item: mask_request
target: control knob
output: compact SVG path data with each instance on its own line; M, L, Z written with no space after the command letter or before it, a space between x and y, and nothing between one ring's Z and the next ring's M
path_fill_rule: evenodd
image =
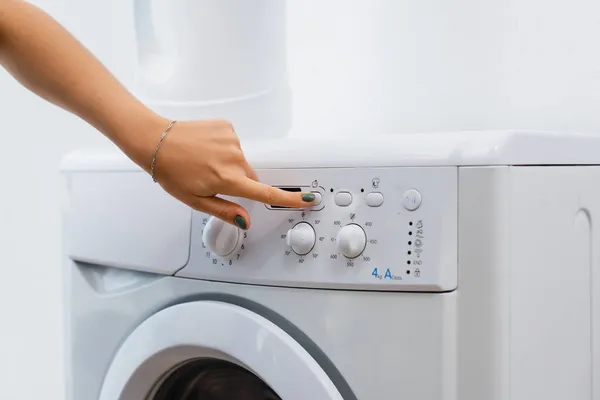
M286 239L287 243L296 254L301 255L307 255L313 248L316 241L316 235L312 226L306 222L301 222L297 224L287 232Z
M240 239L240 230L235 226L215 217L211 217L204 228L202 238L204 245L214 254L220 257L226 257L232 254L236 248Z
M367 241L366 233L363 228L356 224L350 224L341 228L337 236L337 245L338 251L342 253L346 257L351 259L360 256L366 247Z

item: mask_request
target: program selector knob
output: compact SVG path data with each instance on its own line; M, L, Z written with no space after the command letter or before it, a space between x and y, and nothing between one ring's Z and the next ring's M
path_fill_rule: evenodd
M211 217L204 228L202 238L204 245L214 254L220 257L226 257L232 254L235 250L240 239L240 230L235 226L215 217Z
M312 226L306 222L301 222L297 224L287 232L286 239L287 243L296 254L301 255L307 255L313 248L316 241L316 235Z
M360 256L366 247L367 241L366 234L362 227L356 224L349 224L340 229L337 236L337 245L338 251L342 253L346 257L351 259Z

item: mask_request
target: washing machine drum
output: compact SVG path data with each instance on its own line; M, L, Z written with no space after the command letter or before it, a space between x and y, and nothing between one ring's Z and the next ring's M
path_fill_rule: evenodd
M163 383L159 385L155 393L151 398L155 400L229 400L233 399L262 400L280 400L279 396L263 381L254 374L239 365L227 361L212 359L201 359L186 363L175 370Z
M317 399L322 400L340 400L344 398L336 385L320 364L293 338L273 322L254 312L236 305L218 301L195 301L176 305L165 309L153 315L137 327L126 339L115 356L106 374L99 400L296 400Z

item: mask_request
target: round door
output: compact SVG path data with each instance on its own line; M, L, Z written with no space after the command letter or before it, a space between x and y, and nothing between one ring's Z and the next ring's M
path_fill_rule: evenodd
M215 301L198 301L177 305L158 312L142 323L125 341L115 356L103 383L100 400L167 400L226 399L269 400L343 399L329 377L307 351L282 329L263 317L239 306Z

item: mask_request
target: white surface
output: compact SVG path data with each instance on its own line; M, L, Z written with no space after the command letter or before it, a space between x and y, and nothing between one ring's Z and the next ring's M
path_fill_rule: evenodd
M307 255L314 247L316 240L315 230L308 222L300 222L289 230L286 237L286 242L295 253L299 255Z
M207 249L220 257L226 257L230 255L235 251L240 239L240 230L231 224L215 217L209 217L202 235L202 242L207 248ZM185 242L189 242L189 239Z
M150 272L171 274L188 264L192 213L190 208L169 195L146 174L131 173L87 174L72 174L66 181L65 207L69 208L70 216L66 224L66 231L70 238L70 255L79 261L117 267L133 268ZM137 237L138 241L130 242L130 237Z
M422 197L419 191L415 189L410 189L405 192L404 197L402 203L405 208L410 211L414 211L420 207L422 201Z
M255 95L286 85L286 1L257 0L251 3L232 1L209 0L133 0L137 48L137 64L134 87L137 93L147 100L186 103L216 102Z
M335 204L341 207L345 207L350 205L352 202L352 195L348 192L337 192L334 198Z
M457 319L457 325L463 327L461 335L457 335L458 367L470 373L458 374L456 386L460 395L457 399L526 400L530 397L511 399L510 375L511 361L510 349L511 341L511 280L516 276L511 273L510 241L512 233L509 216L511 210L510 175L511 167L488 167L484 168L465 168L460 170L460 179L458 211L462 221L458 228L460 269L459 280L460 293L456 307L460 312ZM552 296L554 289L542 289L547 296ZM554 231L552 233L569 236L570 232ZM540 277L540 282L544 282L545 274ZM547 384L560 384L548 380ZM544 181L552 186L553 182ZM470 369L475 364L478 368ZM552 210L548 210L550 218ZM488 368L480 368L485 364Z
M262 0L247 2L212 0L134 0L137 60L133 90L149 106L168 118L182 120L209 118L225 118L234 124L237 133L245 138L256 137L281 137L288 133L291 123L290 92L287 80L286 23L286 1Z
M518 128L600 133L600 115L597 111L600 100L600 55L590 49L596 45L594 38L600 36L600 29L594 16L600 12L600 5L592 0L576 0L567 3L559 0L509 0L501 2L486 0L466 0L457 5L439 0L425 0L417 3L401 0L304 0L287 2L285 22L289 25L286 32L289 76L291 87L292 135L329 136L366 136L376 133L397 133L476 129L505 129ZM113 32L122 38L115 50L121 52L126 45L129 53L121 54L122 63L129 61L135 53L122 26ZM181 20L164 19L158 23L166 27ZM132 7L132 2L124 2L123 9ZM199 46L210 46L211 41L202 41Z
M131 187L142 187L153 184L146 173L102 171L72 173L70 192L77 194L93 188L101 193L98 197L78 195L68 198L67 226L75 225L78 236L66 242L68 254L76 260L94 260L102 265L125 266L132 269L221 281L290 286L347 289L436 291L454 290L457 283L456 237L457 221L457 167L331 168L328 163L347 164L341 156L336 159L313 160L324 168L306 169L287 169L284 163L273 169L256 169L259 179L266 184L308 189L317 180L323 194L323 201L317 210L271 209L263 204L242 199L232 199L246 208L253 222L251 229L241 235L233 252L222 258L213 251L224 253L231 234L236 234L236 228L216 229L223 224L202 213L192 212L191 239L184 236L184 228L188 227L186 215L176 199L164 199L158 190L130 191ZM299 221L310 225L318 239L313 247L309 236L304 236L300 244L295 237L290 238L303 254L302 243L311 251L304 256L297 255L288 247L287 234ZM415 211L407 213L402 205L405 191L416 186L424 196L436 200L424 203ZM367 206L365 188L372 186L374 179L387 200L381 207ZM335 201L337 191L349 192L355 200L349 205L341 207ZM343 227L351 223L359 224L366 233L367 244L361 243L355 232ZM122 229L119 223L127 213L132 213L133 227ZM109 198L115 217L107 217L104 208ZM118 184L114 177L123 175L130 179L126 185ZM133 214L131 208L140 201L146 204ZM154 225L157 221L166 226L158 232ZM64 167L69 177L71 168L68 159ZM373 163L380 162L376 151L371 158ZM96 245L98 236L109 238ZM162 210L161 218L156 217L157 210Z
M487 366L459 376L460 399L520 400L533 399L597 399L600 392L600 377L596 369L600 359L597 349L600 333L597 329L600 318L598 311L599 269L598 254L600 247L596 221L600 212L600 192L594 183L600 178L600 167L502 167L498 168L465 168L460 170L459 211L461 222L459 229L460 262L459 297L459 324L463 333L459 338L459 367L466 368L472 363Z
M600 319L600 310L597 305L600 270L598 231L596 226L600 216L600 187L592 182L600 182L600 167L564 168L515 168L511 174L511 244L512 304L511 327L513 341L510 348L512 393L513 398L560 399L596 399L600 397L600 377L594 368L600 360L597 350L600 339L600 332L594 329ZM548 349L553 349L552 357L548 357ZM558 230L566 233L561 235L555 234ZM546 384L553 381L560 382L553 385ZM538 278L545 274L544 280Z
M372 192L367 194L366 199L366 204L371 207L378 207L382 205L384 201L384 197L381 193L377 192Z
M349 167L442 166L508 165L570 165L593 164L600 162L600 135L512 130L500 131L477 131L422 133L397 135L374 135L343 141L335 137L320 138L317 144L314 139L293 137L253 142L248 142L244 147L245 155L254 168L294 168ZM94 153L77 151L65 158L63 168L70 171L101 170L138 170L127 158L117 152ZM375 182L369 182L369 188L374 188Z
M350 259L354 259L363 253L367 244L367 237L363 228L357 224L352 223L346 225L340 229L336 237L337 249L343 256Z
M600 3L590 0L561 1L515 0L505 2L469 0L460 5L436 0L413 2L389 0L397 6L383 25L392 34L398 60L386 73L399 77L386 119L381 117L380 102L373 102L372 79L366 81L362 61L370 44L367 32L375 26L366 9L382 10L381 4L368 0L361 2L305 0L289 2L290 77L293 85L295 134L306 133L320 139L323 132L343 136L389 130L399 132L516 127L557 130L600 132L600 74L600 54L594 50L600 30L597 20ZM39 398L62 400L60 278L59 194L56 168L62 155L73 148L102 146L108 142L82 122L32 96L0 70L0 106L5 148L11 148L0 157L4 195L0 198L0 230L5 246L1 246L0 261L5 274L0 285L0 310L4 321L0 346L0 371L5 377L2 388L4 397L16 400ZM130 1L86 2L71 0L37 0L91 48L121 78L128 82L133 52ZM27 372L33 358L41 371L33 382ZM363 86L350 85L353 79ZM113 28L106 29L109 18Z
M289 88L278 89L259 93L254 95L211 102L182 103L150 101L143 99L144 103L156 112L167 118L178 120L211 119L226 119L232 123L238 136L244 140L269 137L270 138L281 137L288 133L291 126Z
M223 358L246 367L260 377L282 398L288 400L303 400L307 398L325 400L343 400L328 376L305 349L286 333L270 321L243 308L229 304L207 301L199 301L174 306L158 312L146 320L129 335L115 356L107 373L99 400L130 400L144 398L158 380L168 371L191 358L214 357ZM172 348L186 346L186 351L179 352L179 357L173 357Z
M322 201L322 194L319 192L313 191L311 192L315 195L315 199L313 203L315 207L320 205Z
M72 316L75 323L72 330L73 353L71 357L73 377L71 384L73 400L97 400L103 377L124 339L151 315L169 304L186 299L193 301L208 301L216 293L247 300L239 305L254 311L253 302L284 317L290 323L266 315L304 346L311 341L323 351L351 386L358 399L393 399L397 396L425 400L458 400L453 384L455 380L456 342L455 306L457 299L456 293L441 294L417 293L398 294L316 290L293 290L260 286L224 284L206 281L168 277L149 280L138 273L138 282L123 288L105 289L110 282L130 281L130 271L113 270L109 272L100 267L70 267L72 294L78 301L72 303ZM247 345L246 355L253 349L258 349L250 359L253 363L277 363L278 357L267 349L269 334L248 337L238 330L231 330L226 334L219 330L216 323L200 326L201 319L193 317L168 320L152 331L153 343L166 343L172 331L175 338L194 337L196 331L205 329L220 335L219 342L232 349L238 339ZM151 365L197 351L185 345L160 354ZM270 377L284 375L289 379L300 381L285 368L270 369L264 377L268 381ZM311 345L307 346L314 357L330 375L331 370ZM146 342L137 342L140 352L151 353L153 347ZM194 335L183 333L176 327L191 327ZM145 371L140 371L143 386L147 387L149 381L143 378ZM411 345L388 346L384 343L399 343ZM298 338L297 329L307 336ZM206 299L192 299L199 295ZM230 327L236 321L227 321ZM228 301L222 298L211 301ZM382 316L386 324L381 326Z
M3 276L0 280L0 312L3 321L0 336L0 372L2 378L2 398L9 400L28 400L41 398L49 400L65 400L65 393L62 274L61 259L61 183L58 172L61 156L74 149L84 147L102 148L110 145L108 141L79 119L46 103L21 87L0 67L0 133L3 143L4 153L0 158L0 175L2 182L0 201L0 266ZM83 2L75 0L34 0L67 27L103 61L120 78L127 82L129 73L126 63L131 52L124 45L128 32L120 28L130 16L120 0L97 2ZM110 18L116 29L107 29L106 21ZM32 364L39 373L32 372Z
M600 73L600 53L592 50L600 33L597 16L600 12L600 3L594 0L577 0L566 2L562 0L464 0L459 3L440 0L409 1L405 0L293 0L288 2L290 83L293 89L293 134L335 135L347 140L347 136L366 136L376 133L397 133L476 129L503 129L518 128L600 133Z
M424 400L464 400L596 399L600 385L600 377L594 367L600 362L597 348L599 341L597 303L599 241L595 220L600 212L600 192L596 183L600 178L600 166L490 166L458 168L458 202L453 205L459 214L458 236L452 258L460 260L458 288L450 293L422 293L295 289L257 285L236 285L174 277L150 278L134 272L92 267L77 267L67 262L71 276L72 358L74 400L94 400L106 367L120 345L148 316L174 302L189 301L192 296L234 295L250 309L268 308L289 321L279 326L298 328L326 354L343 375L358 398L418 398ZM145 359L157 349L169 347L170 339L184 346L187 338L204 337L199 331L217 332L214 343L225 343L230 354L236 348L266 350L247 358L255 364L272 363L273 354L265 349L269 335L249 342L234 329L229 330L236 340L223 336L216 323L200 327L201 318L176 316L148 329L150 341L132 339L130 348L137 348ZM133 377L140 380L139 390L149 386L146 376L158 376L159 363L180 360L183 353L172 345ZM265 380L286 374L286 368L273 368L264 373ZM240 323L252 315L245 311L239 316L225 320L222 325ZM135 357L128 353L123 362L135 368ZM385 175L378 182L383 193L387 192ZM115 374L120 383L130 374ZM288 170L280 173L295 177L296 171ZM444 198L426 196L444 204ZM428 200L416 212L431 206ZM114 284L128 282L126 289ZM215 313L215 319L227 314ZM216 344L212 350L222 353ZM274 264L283 272L282 264ZM392 241L385 248L396 246Z

